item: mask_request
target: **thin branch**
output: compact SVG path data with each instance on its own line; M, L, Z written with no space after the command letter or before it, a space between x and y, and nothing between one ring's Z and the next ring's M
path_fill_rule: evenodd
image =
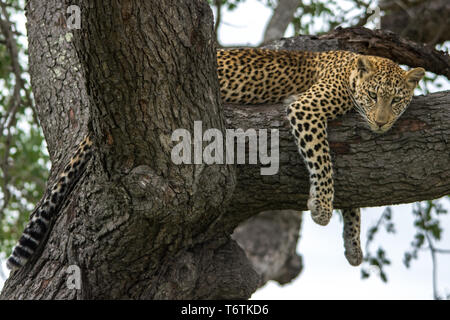
M450 250L448 249L444 249L434 248L434 250L436 253L449 254L450 254Z
M9 203L11 197L11 193L9 187L10 178L8 173L9 169L9 161L8 163L9 158L11 141L11 132L8 128L8 135L6 136L6 140L4 144L4 150L5 148L4 154L1 160L0 167L2 169L3 175L2 183L3 201L2 207L0 209L0 221L2 220L5 211Z
M11 61L12 70L15 76L15 84L13 94L8 105L7 114L3 123L0 123L0 133L3 132L4 128L10 126L14 122L15 116L21 103L20 90L24 88L24 82L21 77L22 71L19 62L18 52L17 44L15 40L11 22L4 2L0 2L1 11L2 15L0 17L0 27L1 31L5 38L6 44Z
M375 228L378 230L381 225L385 219L385 215L386 216L388 212L387 207L382 213L375 225L371 229ZM371 241L369 238L370 235L368 235L365 247L365 252L369 252L369 246L373 239L373 237Z
M442 249L436 248L431 249L431 247L427 246L429 247L420 248L421 251L433 250L437 253L444 254L450 254L450 250L446 249Z
M8 187L10 180L8 173L9 169L9 159L11 142L12 136L10 128L16 121L16 115L22 102L22 98L20 92L24 87L25 82L21 79L22 70L19 63L19 52L12 27L13 25L9 18L9 15L7 11L7 6L2 0L0 3L1 10L0 21L0 29L5 39L5 43L11 60L11 67L15 77L15 83L13 93L8 104L6 114L3 121L0 122L0 133L3 134L5 129L8 131L4 145L5 149L4 154L1 160L0 167L3 173L3 179L2 188L4 196L2 206L0 209L0 221L3 217L4 211L8 204L11 197L11 194Z
M216 7L216 19L214 28L214 32L216 40L216 43L219 44L218 32L220 25L222 21L222 0L215 0L214 3L214 4Z
M424 234L425 238L428 243L428 247L430 251L432 262L432 274L433 294L433 298L436 300L440 299L437 290L437 264L436 253L437 253L431 238L428 231L424 229ZM424 224L426 220L426 216L425 217L424 214L423 210L422 210L419 205L419 209L418 212ZM433 208L433 204L431 201L426 209L427 211L426 215L429 216L430 216L432 208Z
M365 8L365 12L364 14L358 21L354 26L355 27L362 27L367 23L369 18L373 15L373 12L369 13L369 10L370 4L367 4L363 2L360 2L360 7L361 7Z
M432 273L433 293L433 298L438 301L439 297L437 291L437 267L436 252L433 246L432 241L428 233L426 231L425 236L426 238L430 248L430 252L432 260L432 269L433 267Z

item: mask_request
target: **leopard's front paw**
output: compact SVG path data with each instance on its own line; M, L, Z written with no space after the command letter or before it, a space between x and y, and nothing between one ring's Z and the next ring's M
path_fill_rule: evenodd
M311 215L314 222L320 225L324 226L328 224L331 218L333 208L331 203L326 202L321 200L317 198L310 198L307 203L308 207L311 212Z
M345 256L349 263L353 266L358 266L362 263L363 259L363 253L359 244L356 240L350 245L346 245Z

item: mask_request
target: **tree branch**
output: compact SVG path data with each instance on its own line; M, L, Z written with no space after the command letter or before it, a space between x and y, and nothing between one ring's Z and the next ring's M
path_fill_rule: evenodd
M0 162L0 168L2 172L2 181L1 190L4 195L0 209L0 222L3 218L4 212L9 204L11 198L9 168L10 170L10 152L12 135L11 128L16 122L16 115L19 110L22 100L20 92L22 88L26 91L22 78L22 70L19 63L19 52L13 30L6 4L0 1L1 14L0 15L0 29L5 39L6 46L11 62L11 68L15 78L15 82L13 92L6 107L6 112L0 120L0 132L2 135L7 132L4 143L4 153Z
M450 2L446 0L410 1L400 1L384 0L379 3L380 7L386 14L381 17L381 29L390 30L398 34L403 37L413 40L418 43L426 43L431 46L433 46L438 43L442 43L450 39Z
M301 0L278 0L278 3L276 7L273 12L273 14L268 23L264 33L263 43L265 43L282 38L287 28L291 22L297 9L301 3Z
M398 63L407 65L411 67L423 67L429 71L445 76L450 80L450 57L448 53L437 50L430 46L420 44L401 38L397 35L389 31L383 30L372 30L365 28L353 28L338 28L331 32L319 37L315 36L302 36L289 38L273 42L269 47L278 49L297 50L325 51L332 50L342 50L351 51L363 54L380 56L388 58Z
M412 202L440 197L450 193L450 95L447 91L414 98L410 106L390 131L382 135L372 133L356 112L352 112L336 120L329 123L329 138L335 173L335 208L358 207L369 207ZM238 182L231 205L233 212L245 211L251 214L267 210L283 209L306 210L306 202L309 192L309 183L306 169L299 155L285 118L285 106L279 105L249 106L229 105L224 109L230 128L278 129L280 133L280 173L272 176L260 176L260 166L250 165L238 165Z

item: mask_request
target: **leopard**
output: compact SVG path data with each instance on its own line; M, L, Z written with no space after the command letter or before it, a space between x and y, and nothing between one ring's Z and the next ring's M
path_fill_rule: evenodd
M314 222L322 226L328 225L333 211L334 189L332 161L330 155L330 148L327 138L327 123L353 109L360 114L371 131L380 135L389 130L408 107L418 84L425 74L425 69L419 67L406 71L390 59L341 50L320 52L289 50L277 50L252 48L218 50L218 71L222 100L227 103L250 104L284 103L292 134L309 174L310 189L307 204ZM344 255L351 266L359 266L363 260L360 238L361 224L361 208L342 208L343 225Z
M365 119L371 130L377 133L383 133L390 129L410 103L415 88L426 71L420 67L405 71L389 59L373 56L368 56L347 51L332 51L322 52L275 50L255 48L217 49L217 73L222 103L233 104L250 104L285 103L288 120L299 151L309 173L310 189L307 206L315 223L324 226L328 224L332 215L334 193L332 164L327 136L327 122L354 109ZM56 180L55 185L47 191L41 205L36 209L7 261L7 267L13 271L22 267L33 257L49 230L53 221L68 195L83 172L92 156L93 143L89 133L77 147L75 153ZM360 244L360 208L344 208L341 209L344 225L343 232L345 256L349 263L354 266L361 265L363 255Z

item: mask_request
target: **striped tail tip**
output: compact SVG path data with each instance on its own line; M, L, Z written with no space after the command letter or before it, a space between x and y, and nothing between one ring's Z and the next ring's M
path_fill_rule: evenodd
M13 270L19 269L24 266L27 262L34 254L39 244L33 241L22 236L17 245L15 246L11 255L6 262L8 269Z
M6 263L7 267L9 270L14 271L22 267L27 261L21 261L23 260L19 258L21 257L17 257L13 255L11 255L8 259Z
M8 269L13 270L19 269L26 264L29 259L33 256L39 246L41 241L45 235L48 228L48 221L41 216L33 218L25 229L16 246L15 246L11 255L6 262ZM42 209L41 214L45 212Z

